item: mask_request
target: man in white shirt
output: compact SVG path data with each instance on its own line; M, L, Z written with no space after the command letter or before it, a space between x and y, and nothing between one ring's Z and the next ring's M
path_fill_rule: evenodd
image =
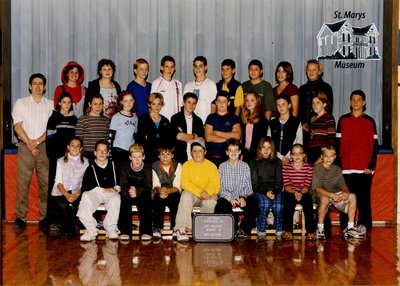
M172 115L180 111L182 104L182 97L183 99L182 90L182 85L180 81L172 78L176 70L175 67L175 61L173 57L167 55L162 58L160 68L161 76L152 82L151 93L157 92L162 94L164 98L165 105L163 106L162 113L168 120L171 120Z
M32 174L35 168L38 181L39 223L43 224L47 215L48 181L48 161L45 148L46 128L47 122L53 110L53 101L43 97L46 90L46 79L44 75L38 73L30 76L29 81L29 88L30 96L18 99L15 103L13 108L12 115L14 126L14 130L18 136L19 140L18 149L17 185L16 208L16 219L12 227L20 228L24 227L26 223L26 217L28 209L28 196Z
M215 110L212 111L212 103L216 96L217 92L217 87L215 82L209 79L206 75L208 67L207 64L207 59L203 56L197 56L193 61L193 72L195 76L195 80L186 84L184 90L184 95L188 92L192 92L197 95L198 99L196 110L196 114L205 122L208 115L211 113L215 112Z

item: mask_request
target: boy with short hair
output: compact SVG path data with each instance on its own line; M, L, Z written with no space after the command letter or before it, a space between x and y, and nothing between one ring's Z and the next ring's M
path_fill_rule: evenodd
M151 84L147 80L149 72L149 64L147 60L142 58L137 58L133 64L133 69L134 79L128 84L126 89L132 93L135 97L136 109L136 114L138 118L148 112L147 99L151 92Z
M273 92L273 88L269 82L262 79L263 73L263 66L260 60L254 59L249 62L248 68L249 76L250 80L242 83L244 95L251 91L255 91L259 94L262 99L263 106L266 118L270 121L272 112L277 110L274 98Z
M217 93L217 88L215 82L209 79L206 75L208 68L207 63L207 59L203 56L197 56L193 61L193 71L195 78L195 80L186 84L184 89L184 93L191 92L195 93L198 98L196 113L202 120L204 122L209 114L212 113L212 103Z
M230 96L230 100L231 104L230 104L228 109L230 113L239 116L241 111L241 108L244 103L244 99L243 90L241 83L234 78L236 71L236 66L235 62L231 59L224 59L221 64L221 75L222 79L217 83L217 92L223 90L228 92Z
M82 195L77 215L82 223L85 227L86 231L80 238L81 241L91 241L96 239L97 235L97 222L93 215L93 214L101 203L104 203L107 213L103 223L106 233L106 237L110 239L118 239L117 226L121 200L119 193L121 190L118 180L118 178L114 164L108 157L110 152L108 142L105 140L96 141L94 154L96 158L92 164L85 171L82 181L82 188L81 186Z
M174 130L176 135L175 147L175 159L182 164L191 158L190 144L196 140L204 140L204 129L203 122L200 117L197 116L194 111L197 105L198 97L193 92L189 92L184 94L183 99L183 107L181 111L171 117L171 124Z
M140 223L139 232L141 240L150 240L152 237L152 215L151 211L152 173L151 165L145 162L144 161L145 157L143 145L137 144L132 144L129 149L129 157L130 161L123 164L121 168L121 174L120 178L121 184L121 207L118 224L120 232L119 240L129 240L132 234L132 229L133 225L132 220L132 204L137 206Z
M180 81L172 78L176 70L175 65L175 59L171 56L168 55L163 57L161 61L160 68L161 76L152 82L151 89L151 94L156 92L162 94L164 98L164 103L163 110L162 114L169 120L171 120L172 115L180 111L182 104L182 85Z
M225 91L219 91L215 99L215 102L217 106L217 111L208 116L205 123L205 138L208 151L207 158L217 165L217 167L223 162L227 160L227 156L225 150L225 142L231 138L239 140L241 139L241 132L240 119L234 114L230 114L228 111L228 107L230 103L229 98L229 93Z
M350 193L343 176L341 168L333 164L336 158L336 151L334 147L330 145L321 148L321 156L322 162L315 164L314 167L312 183L312 189L319 203L318 212L318 218L317 239L325 239L324 222L325 217L328 211L329 206L332 205L340 211L348 214L348 221L347 228L343 231L344 237L355 237L357 238L364 234L361 226L355 227L354 222L357 202L354 194Z
M240 141L236 139L229 139L226 144L226 152L228 156L228 161L222 163L219 167L219 171L221 182L221 187L215 210L215 214L231 214L235 219L236 236L239 238L244 238L250 235L252 229L255 224L256 216L257 216L258 204L253 194L250 169L247 163L243 162L239 158L241 152L240 147ZM238 216L234 214L232 208L236 207L238 207L244 210L244 216L238 228Z
M372 214L370 197L373 174L376 166L378 149L379 148L376 124L373 118L365 114L366 106L366 94L361 90L354 90L350 96L350 106L351 112L340 117L338 122L336 134L338 151L340 161L346 183L351 193L354 193L357 197L358 219L358 223L363 225L369 230L372 226Z
M217 195L220 190L220 180L217 167L211 162L205 158L206 150L203 140L191 144L192 159L183 164L182 169L181 182L182 192L177 214L176 217L176 224L174 230L178 241L188 241L189 238L185 232L192 229L192 209L194 205L199 205L201 208L201 212L208 213L213 213L216 203Z
M159 160L158 160L152 164L153 194L153 239L161 239L164 222L165 207L168 206L170 213L169 212L171 228L173 230L175 226L175 219L180 199L181 183L181 173L182 171L181 164L174 160L174 152L175 148L171 146L164 146L159 148Z

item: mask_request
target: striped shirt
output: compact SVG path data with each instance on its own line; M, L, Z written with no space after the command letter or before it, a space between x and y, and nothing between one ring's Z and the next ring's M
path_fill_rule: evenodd
M107 140L108 131L110 122L108 118L104 116L92 116L87 114L80 117L77 122L76 129L76 135L80 137L83 141L83 146L85 151L94 151L95 143L99 140Z
M239 160L234 166L228 161L221 163L219 167L219 171L221 182L221 187L219 197L225 198L226 200L230 201L233 199L239 199L241 196L246 197L252 195L253 193L251 181L251 175L249 165L243 161Z
M310 140L307 147L320 147L324 145L335 145L336 130L335 125L335 119L330 113L326 113L321 116L313 121L309 124L310 136Z
M310 164L306 163L303 163L302 167L299 169L295 169L292 163L288 164L283 164L283 171L282 169L283 174L284 188L291 188L295 190L301 190L305 188L309 190L311 185L313 173L313 168Z

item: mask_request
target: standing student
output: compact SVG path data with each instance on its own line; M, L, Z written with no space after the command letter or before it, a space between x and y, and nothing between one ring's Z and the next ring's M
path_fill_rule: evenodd
M274 141L276 147L278 159L279 157L285 165L287 163L290 161L290 151L292 146L297 143L299 144L303 144L303 135L301 122L298 118L293 116L290 112L291 106L290 98L286 95L279 95L276 99L277 108L280 116L270 121L270 127L268 133Z
M138 119L135 113L136 102L135 97L130 91L122 91L119 97L119 112L114 115L111 120L109 132L109 141L112 147L111 152L112 158L118 167L119 168L123 162L129 162L129 148L135 141L138 125Z
M80 220L86 229L86 231L79 239L85 242L95 240L97 236L96 219L92 216L102 202L104 204L107 214L104 220L104 227L106 231L106 237L110 239L118 239L117 226L121 200L119 193L121 190L119 183L115 165L112 161L108 160L110 150L107 140L100 140L96 142L94 150L95 160L85 171L82 182L82 196L77 214Z
M205 135L207 150L207 158L214 163L218 168L219 164L227 160L227 156L225 150L225 142L229 139L233 138L234 139L240 140L241 136L240 119L236 115L228 113L228 107L230 103L229 98L229 93L225 91L219 91L215 99L217 109L216 113L213 113L208 116L205 123Z
M46 154L45 140L46 136L46 124L53 111L53 102L43 96L46 90L46 79L44 75L37 73L31 75L29 79L29 89L30 96L18 99L15 103L12 112L12 116L14 124L14 130L18 136L19 141L18 150L17 179L16 208L16 219L12 227L20 228L25 227L28 208L28 195L33 171L35 168L38 180L39 224L46 224L48 192L48 160Z
M91 96L88 104L89 112L78 119L76 127L76 135L82 139L83 143L84 153L85 157L89 159L89 163L93 163L94 159L94 155L95 147L96 142L100 140L106 140L108 135L109 125L109 119L103 115L103 105L104 103L102 95L98 93Z
M268 121L264 115L261 102L261 98L256 91L251 91L246 94L245 99L245 103L242 108L241 116L242 144L242 149L243 161L248 163L256 157L257 152L258 144L261 138L267 135L268 127L269 126Z
M244 102L243 87L242 89L241 83L234 78L236 71L236 65L233 59L224 59L221 64L221 75L222 79L217 83L217 92L222 90L227 91L230 95L230 101L231 103L229 107L229 113L239 116L241 111L241 108Z
M150 163L155 162L158 158L158 149L161 144L173 144L174 140L172 127L168 119L160 113L161 110L165 104L165 102L162 93L151 93L148 99L148 112L139 118L138 129L137 142L141 144L145 148L146 160Z
M111 118L117 111L117 105L118 95L120 94L121 90L119 83L114 80L116 69L116 65L112 60L108 59L101 59L98 63L97 71L98 75L98 78L90 82L89 81L87 92L86 90L85 105L85 112L88 108L88 102L90 102L92 96L95 96L100 93L103 97L104 103L103 107L105 116L111 119Z
M263 73L263 64L258 59L254 59L249 62L248 68L248 72L250 80L243 82L242 84L244 95L252 91L256 91L259 95L261 99L262 103L263 110L266 118L269 120L271 119L271 114L277 110L274 98L272 86L269 82L262 79Z
M284 95L289 97L291 105L291 112L294 117L298 117L299 107L299 92L297 86L293 84L294 76L292 65L288 62L282 60L277 66L275 73L275 78L277 85L273 89L274 96L275 100L279 97L278 96ZM278 116L278 114L275 115Z
M251 231L255 224L258 207L257 201L253 195L250 169L247 163L239 160L240 152L240 141L236 139L229 139L226 144L226 152L229 158L227 161L222 163L219 167L219 171L221 182L221 187L215 210L215 214L230 214L234 216L235 222L236 236L239 238L244 238L250 235ZM238 216L234 214L232 208L236 207L238 207L244 210L244 216L240 223L240 227L238 224Z
M67 149L64 156L57 160L57 169L55 177L55 182L51 194L52 197L55 202L57 216L54 219L53 223L55 226L59 226L61 234L74 235L75 231L76 215L80 201L82 181L85 171L89 164L87 159L83 155L82 140L78 137L75 136L68 140ZM50 226L50 230L56 230L53 228Z
M120 209L118 225L120 232L119 240L130 240L132 233L132 204L137 206L140 223L139 230L140 239L145 241L152 239L152 201L151 197L152 193L152 172L151 165L145 162L144 163L145 156L144 149L142 145L135 143L129 147L129 157L130 161L123 164L121 168L121 174L120 178L121 186L121 209Z
M151 92L151 84L146 81L148 77L149 71L149 65L148 61L142 58L139 58L134 61L133 68L134 79L128 84L126 89L132 93L135 97L136 109L136 114L138 118L148 112L147 99Z
M306 126L303 125L303 135L306 134L305 136L307 141L305 144L306 148L307 159L310 164L313 164L321 161L320 152L321 146L328 145L334 145L336 140L335 136L336 134L335 119L331 114L326 111L330 109L328 99L325 93L321 92L317 92L313 97L312 101L312 105L313 111L315 115L311 119L310 123Z
M351 112L340 117L338 123L336 136L337 140L338 152L345 180L350 192L355 194L357 198L357 207L359 212L358 223L363 225L369 230L372 226L372 215L370 197L372 178L376 166L378 147L378 136L375 122L373 118L365 114L366 106L366 98L365 93L361 90L354 90L350 96L350 106Z
M184 93L191 92L195 93L197 95L198 99L196 114L205 122L208 115L213 112L212 109L212 103L217 93L217 87L214 81L210 80L206 75L208 70L207 59L203 56L197 56L193 61L193 72L195 77L194 81L186 83L184 90Z
M63 68L61 72L61 77L62 85L57 86L54 92L54 102L55 104L54 108L57 109L57 103L61 94L66 92L70 94L72 98L72 105L74 113L78 118L84 114L84 105L85 99L86 87L82 86L84 79L84 69L79 63L74 61L69 61Z
M160 70L161 76L152 82L151 89L151 93L161 93L165 101L164 104L163 114L169 121L173 115L181 110L182 103L182 84L180 81L173 78L176 68L175 59L171 56L167 55L162 58L160 66Z
M204 142L200 141L191 143L192 159L183 164L182 168L181 183L182 191L177 213L176 218L176 224L174 230L178 241L188 241L189 239L187 232L192 230L192 209L194 205L199 205L201 208L201 212L208 213L213 213L216 204L217 196L220 190L220 180L217 167L210 161L205 158L206 150Z
M283 229L282 238L286 240L292 240L293 236L292 232L293 226L293 217L295 210L296 204L301 204L302 206L305 217L306 239L309 240L315 240L315 223L313 211L313 201L310 192L313 173L313 167L306 162L306 155L303 146L300 144L294 144L291 150L291 162L283 165L283 171L282 169L284 186L283 199L284 204L283 213Z
M163 146L159 148L159 160L152 164L153 194L153 199L152 203L153 207L153 239L161 239L164 226L165 207L168 206L170 219L170 227L172 231L175 227L175 223L178 206L180 200L181 182L181 176L182 168L180 163L174 160L174 152L175 148L170 146Z
M204 140L204 130L203 123L200 117L197 116L194 111L196 107L198 101L198 97L193 93L189 92L184 94L183 101L183 109L179 112L171 117L171 123L173 130L176 135L175 146L175 154L174 159L183 164L185 162L190 159L192 159L190 149L190 145L196 140Z
M333 106L333 96L332 87L322 79L323 73L323 66L321 62L315 59L307 60L306 69L307 82L299 87L299 116L302 123L304 127L307 127L315 113L312 107L312 101L315 95L319 92L323 92L327 96L328 104L326 110L329 114L332 114Z
M259 211L256 223L258 237L263 237L266 235L267 215L271 208L274 216L274 225L277 237L280 238L283 230L282 223L282 214L283 210L282 193L283 182L282 173L282 161L276 156L275 145L271 137L263 137L258 144L257 157L249 164L251 172L251 176L253 191L256 198L257 198Z
M64 92L59 95L56 107L49 119L47 123L46 138L46 151L49 162L49 181L48 204L47 209L48 215L48 222L50 226L50 230L56 230L58 225L53 225L53 229L51 229L53 223L52 221L55 214L55 203L52 199L51 193L53 189L54 181L56 173L57 160L65 155L65 154L69 140L75 135L75 129L77 121L77 117L74 115L71 95L66 92Z

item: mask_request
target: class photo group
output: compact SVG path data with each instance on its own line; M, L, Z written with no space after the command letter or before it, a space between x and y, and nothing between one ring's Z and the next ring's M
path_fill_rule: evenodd
M28 196L33 170L37 173L38 187L39 225L58 235L77 236L79 227L86 229L79 239L83 242L95 241L101 228L105 229L106 239L128 241L132 240L132 231L136 226L132 220L132 206L136 206L139 219L139 239L145 241L163 239L164 219L168 219L173 240L183 242L191 240L193 207L207 214L231 214L234 218L235 235L237 239L247 239L255 228L258 238L264 238L270 226L268 216L272 210L276 240L293 240L293 221L296 205L301 204L304 216L306 240L325 240L330 227L329 212L331 208L340 211L343 238L364 239L372 227L371 188L378 152L378 135L374 119L365 113L367 108L366 95L363 90L354 90L348 96L349 111L336 120L332 115L335 91L323 79L323 64L314 58L303 64L307 81L298 88L293 82L293 66L287 61L280 62L273 73L276 82L272 84L263 79L263 62L253 58L248 64L248 80L242 83L235 79L236 65L232 58L221 61L221 79L215 82L207 77L207 58L199 55L192 61L194 80L183 84L174 77L176 70L175 59L167 54L160 61L160 76L149 83L149 61L140 57L133 62L133 80L123 89L115 79L116 65L111 59L102 59L98 62L96 78L83 87L85 72L81 64L75 61L67 62L61 72L61 84L54 89L54 100L49 100L53 91L46 89L46 76L36 72L26 80L29 94L18 99L12 107L13 129L18 142L17 188L14 228L24 228L27 222ZM104 218L97 211L101 204L107 212Z

